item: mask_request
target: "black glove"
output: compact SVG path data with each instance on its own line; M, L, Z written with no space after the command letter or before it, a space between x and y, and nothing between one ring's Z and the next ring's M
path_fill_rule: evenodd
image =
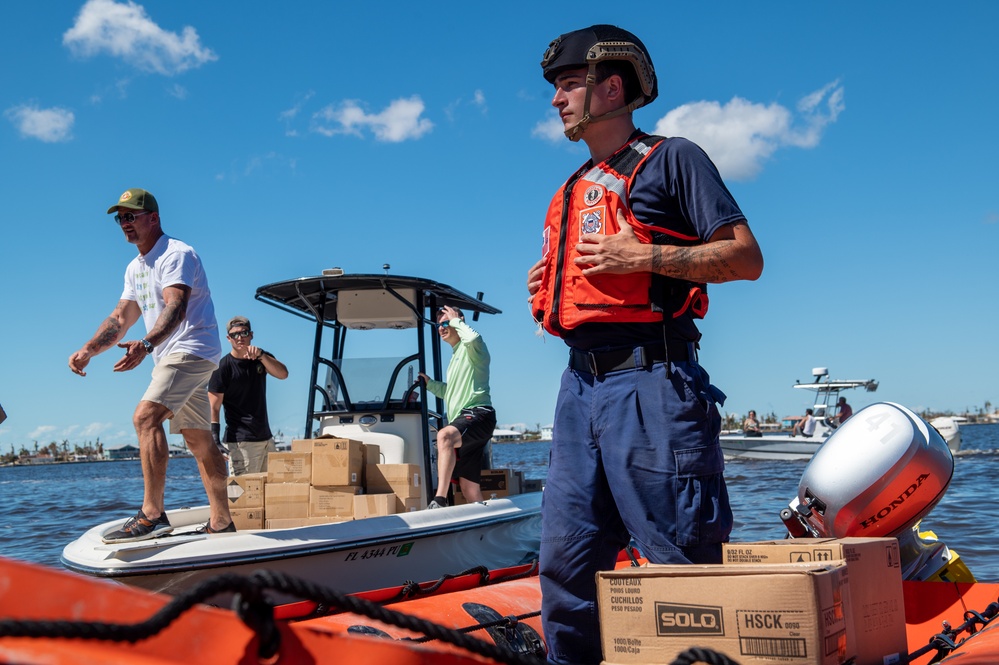
M220 435L220 423L213 422L211 425L212 440L219 450L222 455L226 457L228 456L229 452L226 446L221 442Z

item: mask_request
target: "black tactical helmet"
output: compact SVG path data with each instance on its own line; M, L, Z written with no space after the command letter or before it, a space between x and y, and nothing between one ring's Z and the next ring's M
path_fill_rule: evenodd
M553 83L559 71L569 68L589 67L591 76L597 63L610 60L622 60L632 64L643 95L629 104L629 111L652 102L658 95L657 79L651 58L645 46L634 34L612 25L595 25L590 27L564 34L552 41L544 55L541 63L544 76L549 83Z

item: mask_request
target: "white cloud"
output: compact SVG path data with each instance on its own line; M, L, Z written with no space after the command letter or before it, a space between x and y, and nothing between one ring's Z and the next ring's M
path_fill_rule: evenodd
M759 173L765 161L777 150L784 147L812 148L817 146L827 125L835 121L845 108L843 88L837 80L802 98L796 106L797 114L776 103L764 105L736 97L723 106L718 102L704 101L687 104L672 110L657 122L654 133L669 136L683 136L700 145L709 155L725 178L735 180L751 179Z
M286 128L285 133L286 136L298 136L298 130L291 126L292 121L296 119L306 104L314 95L314 91L310 91L305 94L303 98L290 108L280 112L278 117L280 121L284 122Z
M28 438L34 440L39 440L39 444L47 445L48 442L42 442L41 439L57 429L55 426L49 425L41 425L28 434Z
M540 138L546 141L554 143L561 143L566 140L564 132L564 125L560 117L556 113L546 119L537 123L532 130L531 135L536 138Z
M109 422L104 423L98 422L93 422L83 427L83 428L79 433L80 436L85 437L98 436L114 427L116 424Z
M15 125L22 137L34 138L48 143L67 141L71 138L71 132L75 119L74 113L66 109L56 107L45 109L41 109L35 106L22 105L8 109L4 112L4 116Z
M188 94L187 90L185 87L178 84L175 84L166 89L167 94L178 99L183 100L187 98Z
M371 114L362 109L359 102L352 100L343 101L339 106L329 105L312 116L312 131L328 136L347 134L362 137L364 128L370 130L378 141L397 142L421 137L433 128L433 124L430 120L420 117L425 109L424 103L417 95L407 99L399 99L392 101L388 107L379 113Z
M474 91L470 100L460 97L449 104L445 107L444 112L449 121L454 121L457 110L465 104L480 108L479 109L483 116L488 114L488 107L486 102L485 95L482 90L478 89Z
M129 1L121 3L110 0L88 0L79 13L74 24L63 36L63 43L75 53L85 57L105 52L122 59L140 70L169 75L174 75L217 59L217 54L202 45L195 28L185 26L180 34L164 30L151 20L142 6Z
M218 181L236 182L242 179L255 176L264 177L269 177L276 172L289 172L294 173L297 165L297 160L293 157L289 157L273 151L262 154L252 155L246 158L234 159L227 170L217 172L214 178Z

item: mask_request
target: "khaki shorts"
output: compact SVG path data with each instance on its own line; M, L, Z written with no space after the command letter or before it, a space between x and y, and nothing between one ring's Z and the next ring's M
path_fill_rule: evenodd
M252 473L261 473L267 471L268 461L268 453L277 451L272 438L264 441L252 442L247 441L227 444L232 467L233 475L237 476Z
M171 412L170 427L170 434L180 434L184 429L210 430L210 407L207 390L207 385L212 374L217 367L215 363L192 354L176 353L164 357L153 369L151 383L141 399L162 405Z

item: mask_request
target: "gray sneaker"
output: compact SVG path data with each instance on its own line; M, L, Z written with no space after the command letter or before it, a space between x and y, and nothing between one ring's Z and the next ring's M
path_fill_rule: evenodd
M102 536L103 543L117 543L147 540L170 533L173 529L165 513L163 513L155 520L148 519L140 509L136 516L126 521L122 528Z
M449 506L448 505L447 499L444 497L437 496L428 503L427 509L435 509L445 507Z

